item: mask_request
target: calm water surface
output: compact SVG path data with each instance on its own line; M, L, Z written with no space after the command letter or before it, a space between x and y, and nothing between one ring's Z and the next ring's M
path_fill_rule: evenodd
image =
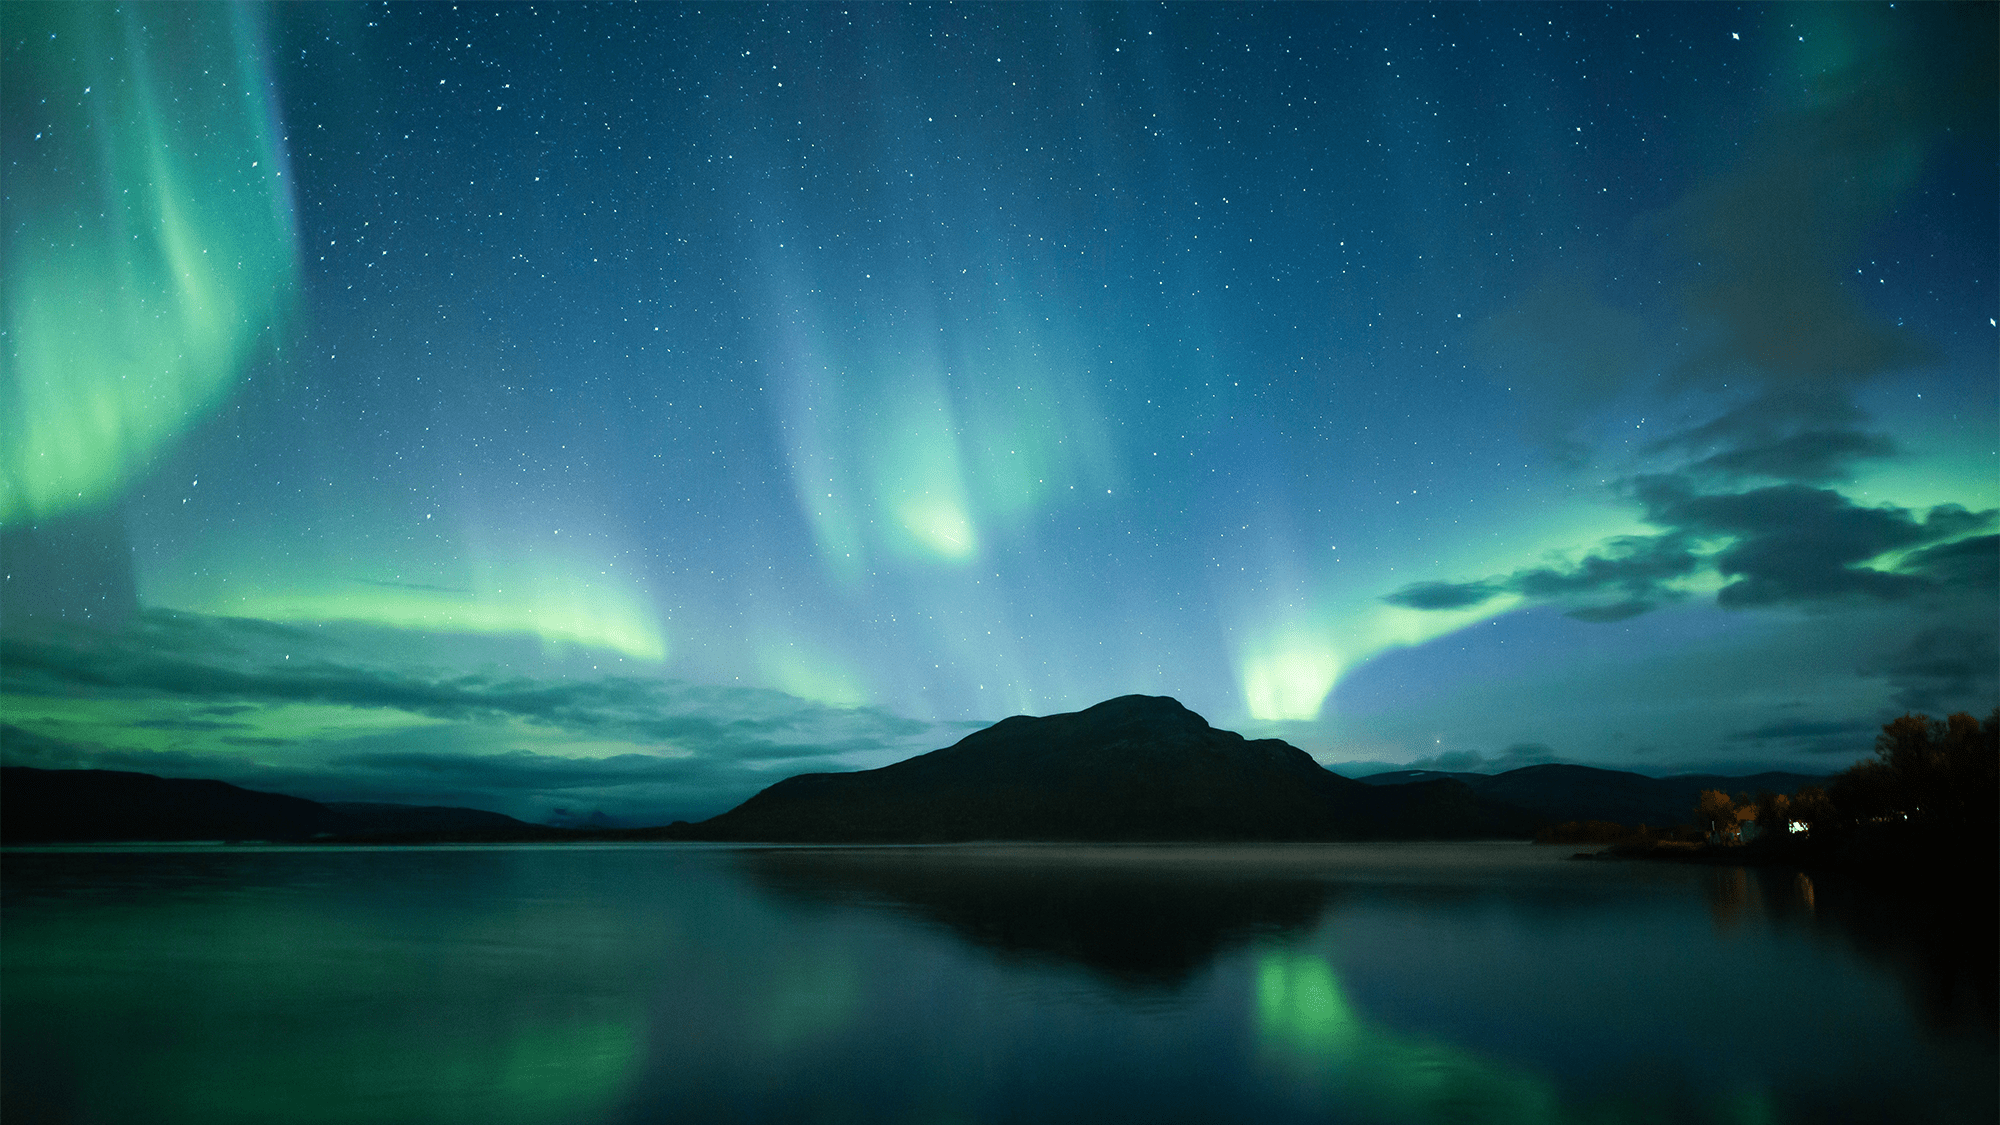
M1950 918L1787 873L1567 861L1568 850L1489 844L1256 847L751 849L696 846L426 849L177 849L6 853L0 886L0 1109L7 1122L520 1122L1623 1122L1994 1121L1997 1110L1991 943L1970 954Z

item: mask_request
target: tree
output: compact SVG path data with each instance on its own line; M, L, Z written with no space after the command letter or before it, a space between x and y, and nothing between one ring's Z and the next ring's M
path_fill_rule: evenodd
M1837 820L1848 825L1879 821L1906 821L1926 830L1957 838L1993 835L2000 808L2000 708L1983 722L1962 711L1939 721L1922 714L1906 714L1885 724L1876 742L1876 758L1861 761L1834 778L1828 793Z
M1838 814L1824 787L1815 785L1801 787L1792 797L1789 810L1791 819L1805 823L1808 832L1816 831L1824 826L1834 826L1838 821Z
M1704 790L1699 795L1695 812L1697 823L1710 833L1722 833L1725 839L1732 835L1736 822L1736 803L1724 792L1717 790Z
M1783 835L1789 831L1792 800L1786 795L1765 791L1758 794L1756 801L1758 825L1763 832Z

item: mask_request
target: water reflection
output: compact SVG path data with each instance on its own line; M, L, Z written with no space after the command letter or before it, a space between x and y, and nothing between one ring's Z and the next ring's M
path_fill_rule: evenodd
M1741 922L1748 898L1748 878L1746 870L1740 867L1710 869L1706 877L1707 902L1717 932L1726 934L1735 930Z
M1271 950L1258 959L1255 1004L1266 1062L1322 1095L1337 1090L1340 1102L1375 1117L1412 1122L1475 1121L1498 1124L1557 1122L1565 1117L1554 1083L1439 1042L1424 1042L1369 1023L1344 997L1330 963L1319 957Z
M1938 885L1935 880L1920 879L1905 887L1886 889L1830 874L1814 876L1785 868L1707 868L1703 880L1705 899L1716 933L1725 937L1754 928L1800 931L1844 944L1888 968L1903 987L1908 1002L1925 1023L1940 1030L1976 1029L1991 1033L2000 1029L2000 982L1996 982L2000 936L1992 887L1975 890Z
M3 1046L6 1120L144 1122L544 1122L594 1117L610 1108L642 1053L643 1003L623 987L649 970L623 935L628 921L589 879L551 901L547 867L528 854L497 864L489 853L436 853L409 864L410 853L191 852L7 856Z
M1940 1031L1979 1030L1991 1034L2000 1029L2000 934L1994 887L1968 888L1924 878L1887 891L1830 875L1810 876L1781 869L1753 869L1747 877L1758 889L1757 903L1767 924L1783 930L1802 930L1839 941L1893 972L1912 1008L1925 1024Z
M732 1121L1041 1122L1749 1122L1994 1120L1995 1038L1979 1028L1978 973L1908 936L1910 904L1870 897L1835 879L1658 865L1572 864L1543 850L1453 847L728 849L699 847L4 855L0 1045L5 1120L161 1125L198 1122L519 1122L523 1125Z
M1150 856L1138 849L878 849L759 849L738 854L737 863L759 886L789 900L833 905L884 907L921 920L974 945L1013 960L1082 967L1113 986L1135 991L1179 989L1226 951L1260 937L1279 937L1304 931L1320 917L1335 889L1327 881L1298 873L1183 862L1170 852Z

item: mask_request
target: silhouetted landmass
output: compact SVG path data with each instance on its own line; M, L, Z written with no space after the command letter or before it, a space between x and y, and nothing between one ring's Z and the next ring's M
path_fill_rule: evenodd
M1398 771L1359 779L1366 784L1389 787L1447 779L1462 782L1478 795L1528 811L1544 823L1603 821L1624 825L1674 826L1689 821L1701 791L1711 789L1739 792L1771 791L1789 793L1808 785L1826 782L1824 777L1774 771L1743 777L1696 774L1654 778L1631 772L1564 764L1527 766L1495 775L1425 771Z
M1620 844L1643 839L1651 842L1649 834L1643 834L1633 827L1615 822L1598 820L1564 822L1544 825L1536 830L1533 839L1537 844Z
M875 770L799 775L777 783L725 814L684 830L688 838L775 842L939 842L989 840L1100 841L1301 841L1526 837L1536 818L1516 808L1480 797L1460 781L1442 780L1387 788L1367 785L1327 771L1303 751L1277 739L1250 740L1215 728L1171 698L1131 695L1107 701L1079 712L1042 717L1014 716L940 750Z
M1860 761L1841 773L1782 798L1767 791L1759 800L1770 803L1783 814L1775 818L1760 815L1765 831L1747 843L1708 847L1691 856L1665 853L1666 857L1726 863L1760 863L1848 870L1880 882L1910 886L1935 884L1963 895L1975 890L1988 905L1996 902L1996 879L2000 879L2000 708L1983 721L1966 712L1938 720L1912 713L1886 723L1877 739L1876 758ZM1731 803L1721 785L1702 799L1726 807ZM1754 791L1760 778L1722 779ZM1644 848L1613 849L1619 855L1651 854ZM1793 821L1807 826L1802 834L1782 830Z
M328 802L324 805L344 818L349 826L341 831L347 835L380 835L439 832L475 833L484 831L508 832L539 827L502 814L471 808L448 806L419 806L389 803Z
M99 770L47 770L29 767L0 768L0 839L10 844L81 842L225 840L287 842L327 839L490 833L513 839L536 833L539 828L503 815L474 809L360 803L328 805L296 797L246 789L216 780L176 779L135 772Z
M159 840L364 840L384 843L704 840L805 843L901 843L1026 840L1096 842L1226 842L1513 838L1572 821L1664 826L1686 822L1701 789L1785 791L1822 779L1778 772L1741 778L1695 775L1664 778L1572 765L1532 766L1498 775L1404 771L1356 780L1335 774L1283 740L1252 740L1216 728L1168 697L1125 696L1067 715L1009 718L943 749L875 770L792 776L710 821L634 829L535 825L484 810L366 803L326 804L205 781L114 771L7 767L0 781L0 838L9 843Z

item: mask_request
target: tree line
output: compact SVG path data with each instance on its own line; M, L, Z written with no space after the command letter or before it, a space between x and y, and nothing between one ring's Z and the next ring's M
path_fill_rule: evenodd
M1761 835L1783 837L1802 831L1818 845L1974 848L1990 855L2000 841L2000 707L1983 720L1961 711L1940 720L1910 712L1884 725L1876 740L1874 758L1861 760L1821 785L1807 786L1790 795L1767 793L1730 797L1716 790L1702 792L1694 813L1703 825L1733 824L1752 805Z
M1885 723L1876 740L1874 757L1860 761L1820 785L1808 785L1790 794L1770 792L1728 794L1719 790L1703 790L1691 812L1691 824L1660 832L1595 821L1548 826L1536 838L1547 843L1673 843L1686 848L1702 840L1733 843L1754 836L1769 846L1787 839L1810 843L1814 852L1882 846L1894 848L1971 847L1991 855L2000 844L2000 707L1983 720L1963 711L1939 720L1913 712ZM1745 824L1755 824L1756 833L1738 833Z

